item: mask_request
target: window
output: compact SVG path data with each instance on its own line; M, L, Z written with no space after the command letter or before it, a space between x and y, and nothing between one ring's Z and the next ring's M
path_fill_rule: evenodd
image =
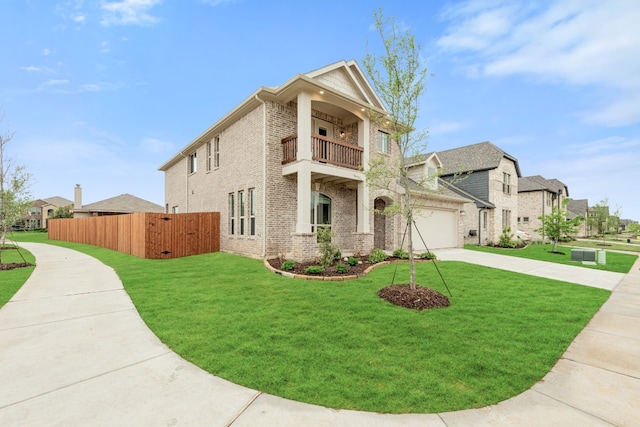
M391 153L390 152L389 134L381 131L378 131L378 151L387 154Z
M529 221L529 217L523 217L523 221L524 223L528 223Z
M331 226L331 199L326 195L316 192L311 192L311 198L310 215L311 231L315 232L318 226Z
M510 180L511 175L507 173L503 173L503 180L502 187L503 193L509 194L511 193L511 189Z
M255 236L256 232L255 222L256 206L256 194L255 189L249 189L249 235Z
M245 196L244 191L239 191L238 193L239 205L239 234L244 236L245 232Z
M176 214L179 213L179 208L176 204L176 206L173 206L172 209L172 213Z
M502 228L504 229L511 226L511 211L509 210L502 210Z
M229 197L228 215L229 221L229 234L234 236L235 232L235 194L230 192Z
M214 140L214 150L213 148L214 154L214 168L219 168L220 166L220 141L219 137L215 137Z
M206 145L206 170L209 171L211 170L211 160L212 154L211 149L212 149L210 140Z
M195 173L197 169L197 156L196 152L195 152L190 155L189 154L189 159L188 168L189 174Z
M483 229L486 230L487 230L488 224L488 213L487 211L483 211Z

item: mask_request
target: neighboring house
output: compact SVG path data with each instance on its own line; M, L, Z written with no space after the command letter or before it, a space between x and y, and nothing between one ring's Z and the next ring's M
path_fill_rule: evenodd
M328 225L334 234L333 242L344 252L367 254L375 247L391 250L401 247L406 227L399 215L392 217L375 214L393 201L390 197L367 186L364 172L372 156L394 157L397 149L387 129L370 119L370 113L388 115L382 103L355 61L341 61L308 73L296 75L279 87L261 87L187 145L158 169L165 173L165 208L167 212L217 211L221 213L221 250L256 257L286 256L298 260L311 260L317 255L316 228ZM461 214L465 200L440 188L436 179L429 190L411 188L422 200L422 217L417 220L430 249L461 246L463 241ZM438 167L438 160L432 157L424 167Z
M578 227L578 232L576 237L590 237L589 228L587 220L589 214L588 199L580 199L576 200L570 199L566 207L568 214L568 218L571 219L581 216L583 219L580 223Z
M518 180L519 213L518 218L518 229L530 233L533 239L544 239L543 234L534 231L542 227L542 222L539 217L550 214L552 211L553 207L563 208L563 200L569 196L568 187L563 183L556 179L547 179L539 175L534 176L522 177Z
M74 189L73 218L79 218L95 216L115 215L142 212L149 212L164 213L164 208L160 205L148 201L129 194L125 194L86 205L82 205L82 189L78 183Z
M34 201L26 217L24 218L26 227L30 229L41 228L47 228L49 219L53 214L55 210L59 208L73 205L73 201L60 197L56 196L51 198L41 199Z
M590 235L598 233L599 234L609 232L609 228L610 213L609 206L597 205L589 207L587 225Z
M465 241L469 243L486 244L492 242L497 242L504 228L511 227L514 236L516 229L516 219L518 215L518 179L521 175L518 160L490 142L484 142L439 152L437 154L442 163L441 178L456 187L459 195L472 200L465 204L463 217Z

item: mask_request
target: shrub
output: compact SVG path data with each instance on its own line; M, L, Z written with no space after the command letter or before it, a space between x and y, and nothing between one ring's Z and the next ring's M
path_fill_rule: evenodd
M331 242L333 235L330 228L325 226L317 228L317 240L319 244L320 260L320 264L325 268L331 265L335 260L340 259L341 253L337 246Z
M287 271L292 270L295 268L295 261L291 260L286 260L282 263L281 268L281 270Z
M341 274L347 273L349 269L349 265L339 262L336 266L336 271Z
M351 256L352 257L348 257L347 262L350 266L354 266L358 265L359 261L358 258Z
M313 266L308 266L305 270L305 274L314 275L322 274L324 271L324 267L315 265L311 265Z
M504 248L515 248L517 243L513 241L513 233L511 233L511 227L505 227L499 239L497 246Z
M408 259L409 257L409 255L407 251L403 249L397 249L393 251L393 257L394 257L402 259Z
M437 258L435 253L429 252L424 252L419 255L420 259L431 260L436 260Z
M387 259L387 255L386 254L383 250L375 248L369 256L368 260L372 263L378 263L383 261Z

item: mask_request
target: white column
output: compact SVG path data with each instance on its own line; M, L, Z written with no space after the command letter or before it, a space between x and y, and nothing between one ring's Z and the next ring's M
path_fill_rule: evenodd
M369 221L370 215L370 201L369 188L366 182L359 182L358 185L357 197L358 209L357 232L366 233L370 233L370 225Z
M311 184L311 179L310 162L302 162L298 165L297 182L297 210L296 233L311 233L310 214Z
M297 133L298 137L297 150L298 148L297 156L297 160L311 160L311 95L306 92L300 92L297 97Z
M357 232L370 233L370 225L369 221L370 215L370 202L369 187L366 182L360 182L358 185L358 202L358 225ZM370 128L370 123L368 118L366 118L358 121L358 145L363 147L362 163L363 169L367 169L369 164L370 140L369 136Z

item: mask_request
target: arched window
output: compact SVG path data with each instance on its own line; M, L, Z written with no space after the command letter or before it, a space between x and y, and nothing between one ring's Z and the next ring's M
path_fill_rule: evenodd
M331 206L332 202L330 198L322 193L311 191L311 204L310 215L311 231L315 232L318 226L331 226Z

